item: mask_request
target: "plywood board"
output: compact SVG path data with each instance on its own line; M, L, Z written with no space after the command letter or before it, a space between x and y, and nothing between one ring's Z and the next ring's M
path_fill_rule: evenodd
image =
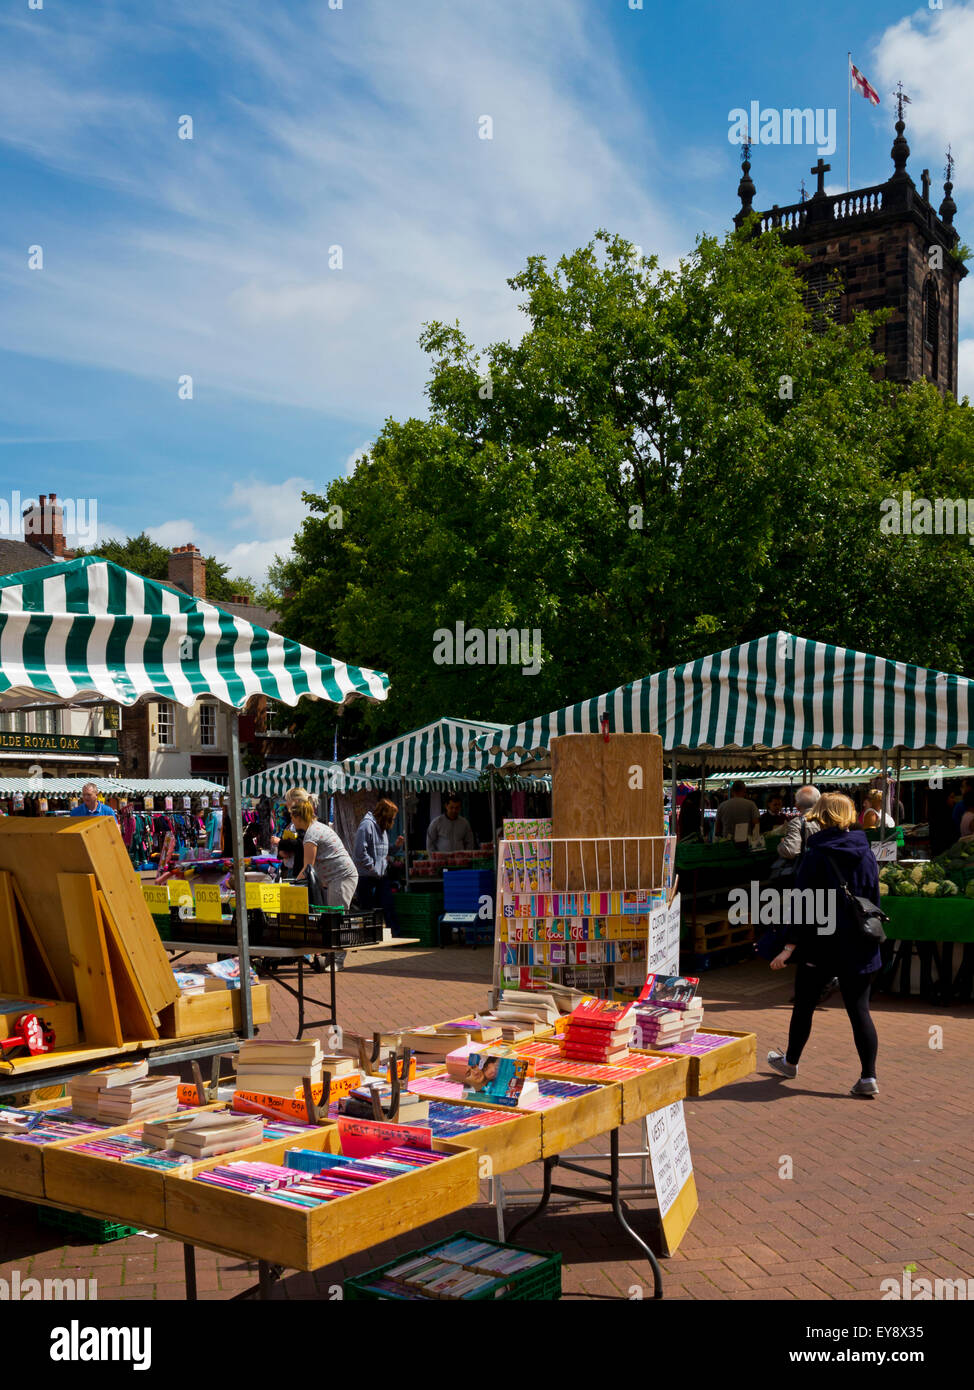
M9 873L0 871L0 990L13 995L24 995L29 993L22 947L19 915L13 889L13 881Z
M574 847L574 854L555 844L553 859L553 890L649 888L662 882L662 845L652 858L636 839L663 835L662 741L657 734L611 734L606 742L601 734L571 734L551 739L553 839L619 837L611 847L606 844Z
M48 818L8 817L0 822L0 869L12 873L53 970L63 998L73 997L74 976L57 882L57 873L94 874L150 1010L155 1013L178 997L178 986L142 894L140 881L135 873L114 820L107 817L79 818Z
M44 945L43 939L35 925L16 880L12 880L14 901L20 925L20 939L25 962L25 968L28 981L37 990L52 993L59 1001L68 998L62 990Z
M102 920L98 903L96 880L93 875L60 873L57 878L74 976L75 996L79 1006L86 1043L120 1046L123 1040Z
M119 942L114 922L107 910L103 893L99 891L97 895L99 909L105 934L111 975L114 983L118 1012L124 1038L155 1039L159 1038L158 1018L149 1008L128 956Z

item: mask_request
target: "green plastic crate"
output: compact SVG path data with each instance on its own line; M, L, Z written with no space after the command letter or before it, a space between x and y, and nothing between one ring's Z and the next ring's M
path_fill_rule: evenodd
M444 910L442 892L436 894L423 892L417 893L396 893L394 900L395 912L401 923L407 921L411 924L425 922L435 925Z
M430 1245L399 1256L362 1275L346 1279L343 1286L345 1299L355 1301L425 1301L429 1302L520 1301L558 1301L561 1297L561 1252L539 1251L528 1247L514 1246L463 1230ZM413 1298L370 1287L373 1281L382 1277L387 1270L402 1264L406 1259L433 1254L460 1237L479 1241L499 1249L514 1249L541 1256L544 1262L540 1265L510 1276L500 1288L487 1289L466 1299L447 1300L424 1296L419 1292Z
M140 1228L112 1221L95 1218L80 1213L63 1210L59 1208L36 1207L39 1224L74 1234L93 1244L107 1243L137 1234Z

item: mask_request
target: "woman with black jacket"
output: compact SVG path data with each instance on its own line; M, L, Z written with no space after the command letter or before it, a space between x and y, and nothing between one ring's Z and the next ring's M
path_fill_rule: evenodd
M813 889L817 911L787 930L785 948L771 963L771 969L782 969L794 953L797 964L794 1001L787 1050L768 1052L768 1064L781 1076L794 1078L802 1052L810 1034L814 1011L826 982L835 975L851 1023L862 1074L852 1089L852 1095L871 1099L877 1096L876 1065L878 1039L869 1008L870 989L881 965L878 944L863 935L845 902L843 879L853 894L879 904L878 866L865 833L855 827L856 811L851 799L831 792L822 796L809 817L822 828L810 838L794 882L799 890Z

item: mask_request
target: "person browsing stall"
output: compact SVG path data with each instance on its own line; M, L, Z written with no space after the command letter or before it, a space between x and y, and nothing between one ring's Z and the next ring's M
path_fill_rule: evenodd
M747 797L745 784L740 781L733 783L730 797L718 807L716 819L715 838L734 838L736 826L740 824L746 825L748 836L752 835L759 823L759 812L756 803Z
M429 852L449 853L460 850L473 850L475 846L475 839L469 822L460 815L461 802L458 794L450 793L445 800L443 813L432 822L427 832L426 847Z
M317 819L313 803L309 800L300 801L292 800L290 807L293 824L298 831L303 831L303 862L294 882L300 883L307 878L307 871L312 865L326 891L328 905L349 908L358 883L358 873L340 838L333 828Z
M389 831L395 822L398 812L397 804L382 798L373 810L366 813L356 832L352 857L359 876L358 900L365 909L381 907L388 925L393 928L396 920L391 888L388 877ZM405 842L400 834L394 848L400 848Z

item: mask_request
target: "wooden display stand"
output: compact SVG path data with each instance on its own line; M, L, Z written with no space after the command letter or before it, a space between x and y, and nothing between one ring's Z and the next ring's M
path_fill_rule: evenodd
M207 990L202 994L182 996L164 1010L161 1015L160 1030L164 1038L182 1038L238 1030L242 1027L240 989ZM270 990L267 984L251 985L253 1020L255 1025L269 1022L271 1017Z
M479 1201L478 1159L475 1150L436 1140L433 1149L448 1155L440 1162L309 1209L292 1208L179 1177L166 1179L166 1232L195 1245L237 1254L245 1241L248 1255L266 1262L305 1271L318 1269ZM304 1147L332 1153L341 1152L337 1127L327 1127L310 1137ZM265 1145L260 1154L264 1163L281 1163L291 1140ZM225 1157L202 1164L202 1169L225 1162Z
M86 1045L97 1048L117 1048L126 1042L159 1039L159 1012L180 998L179 989L114 819L103 817L55 819L10 817L0 822L0 990L20 992L29 988L78 1003Z
M58 1206L157 1230L166 1229L166 1183L175 1174L187 1178L204 1167L236 1161L275 1161L267 1157L271 1147L277 1152L281 1140L264 1141L213 1159L190 1162L168 1172L77 1151L86 1140L82 1139L49 1146L43 1165L44 1197ZM289 1136L286 1148L316 1147L318 1134L310 1132ZM110 1131L114 1134L140 1134L143 1121ZM227 1108L223 1102L202 1108L213 1110ZM187 1122L198 1112L187 1111Z
M701 1055L684 1058L689 1063L686 1094L693 1099L748 1077L756 1068L756 1035L752 1033L702 1027L699 1032L727 1037L727 1044ZM673 1051L647 1048L653 1055L670 1058L674 1057Z

